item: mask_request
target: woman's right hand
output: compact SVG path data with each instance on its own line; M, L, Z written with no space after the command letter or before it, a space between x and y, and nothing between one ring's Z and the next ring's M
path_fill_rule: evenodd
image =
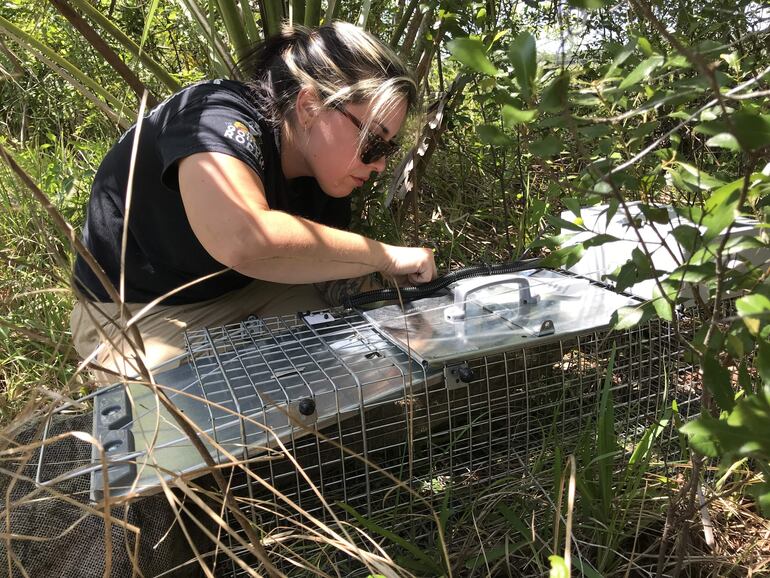
M386 245L386 257L387 261L382 271L385 275L391 276L398 281L405 278L411 284L421 284L429 282L437 276L437 272L432 249L417 247L406 247Z

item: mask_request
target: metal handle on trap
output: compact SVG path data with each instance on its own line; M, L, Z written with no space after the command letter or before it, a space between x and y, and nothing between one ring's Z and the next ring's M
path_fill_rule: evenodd
M484 288L506 283L515 283L519 285L519 304L533 304L538 302L538 297L531 295L529 279L516 275L499 275L492 277L486 277L470 280L454 289L454 301L453 305L446 308L445 313L445 319L448 321L460 321L465 319L467 299L470 294Z

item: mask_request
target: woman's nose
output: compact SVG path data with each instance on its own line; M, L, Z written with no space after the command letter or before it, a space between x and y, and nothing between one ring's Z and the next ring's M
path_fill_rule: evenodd
M387 162L387 158L383 157L375 161L370 162L367 166L373 171L380 173L384 170Z

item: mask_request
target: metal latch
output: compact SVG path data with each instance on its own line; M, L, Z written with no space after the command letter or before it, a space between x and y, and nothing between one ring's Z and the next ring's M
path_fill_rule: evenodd
M331 322L335 321L335 317L331 313L327 312L314 312L303 315L302 314L302 318L307 325L312 327L312 326Z
M542 337L554 334L555 329L553 321L549 319L544 321L541 326L537 334L538 337Z

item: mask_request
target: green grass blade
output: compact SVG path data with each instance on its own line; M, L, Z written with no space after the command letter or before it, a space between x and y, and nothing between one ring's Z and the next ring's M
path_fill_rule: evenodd
M362 4L361 10L358 19L356 23L362 29L366 30L366 25L371 7L371 0L364 0Z
M156 105L159 101L151 89L144 83L102 37L97 30L72 7L67 0L49 0L58 11L102 57L127 84L136 95L137 99L141 100L144 93L147 93L147 102L151 107Z
M120 122L120 116L115 110L132 110L83 72L53 50L17 27L0 15L0 30L13 40L30 50L71 84L85 97L92 102L113 120ZM125 119L120 126L128 127L128 123Z
M321 0L307 0L306 6L304 22L306 26L316 27L320 24L321 12Z
M265 36L267 38L275 35L279 33L283 16L283 3L279 0L265 0L262 2L263 10L263 17Z
M208 42L209 47L212 51L213 55L213 62L215 63L216 73L221 76L229 76L235 69L235 63L232 56L219 36L207 19L206 12L199 4L196 0L180 0L189 11L200 32Z
M147 18L145 23L139 45L139 54L143 53L143 47L148 35L158 7L158 0L151 0Z
M614 412L611 389L616 350L614 343L606 371L600 402L597 426L597 448L599 457L597 461L599 494L603 516L603 521L608 521L611 515L613 494L612 487L612 472L613 458L618 451L617 442L614 430Z
M242 17L249 40L249 47L255 43L259 42L261 39L261 35L259 31L254 13L252 10L248 0L240 0L240 8Z
M438 575L442 574L442 571L433 559L428 556L417 546L408 540L384 528L373 521L363 516L352 507L344 503L338 503L339 506L355 518L358 523L367 530L385 538L407 551L433 572Z
M177 78L166 70L164 67L147 54L141 51L139 46L114 24L109 19L86 0L70 0L71 4L78 9L112 37L135 57L139 59L142 64L148 71L152 72L156 79L166 86L170 91L175 92L181 88L181 84Z
M603 578L603 575L594 568L588 563L576 558L573 561L573 566L579 570L581 576L588 578Z
M324 16L324 23L329 23L334 20L339 9L339 3L335 0L329 0L327 6Z
M247 53L251 45L247 31L245 26L236 0L217 0L216 5L221 16L228 36L233 47L237 60L241 60Z
M291 15L292 23L295 24L297 23L302 24L305 22L305 10L306 4L304 0L291 0Z

